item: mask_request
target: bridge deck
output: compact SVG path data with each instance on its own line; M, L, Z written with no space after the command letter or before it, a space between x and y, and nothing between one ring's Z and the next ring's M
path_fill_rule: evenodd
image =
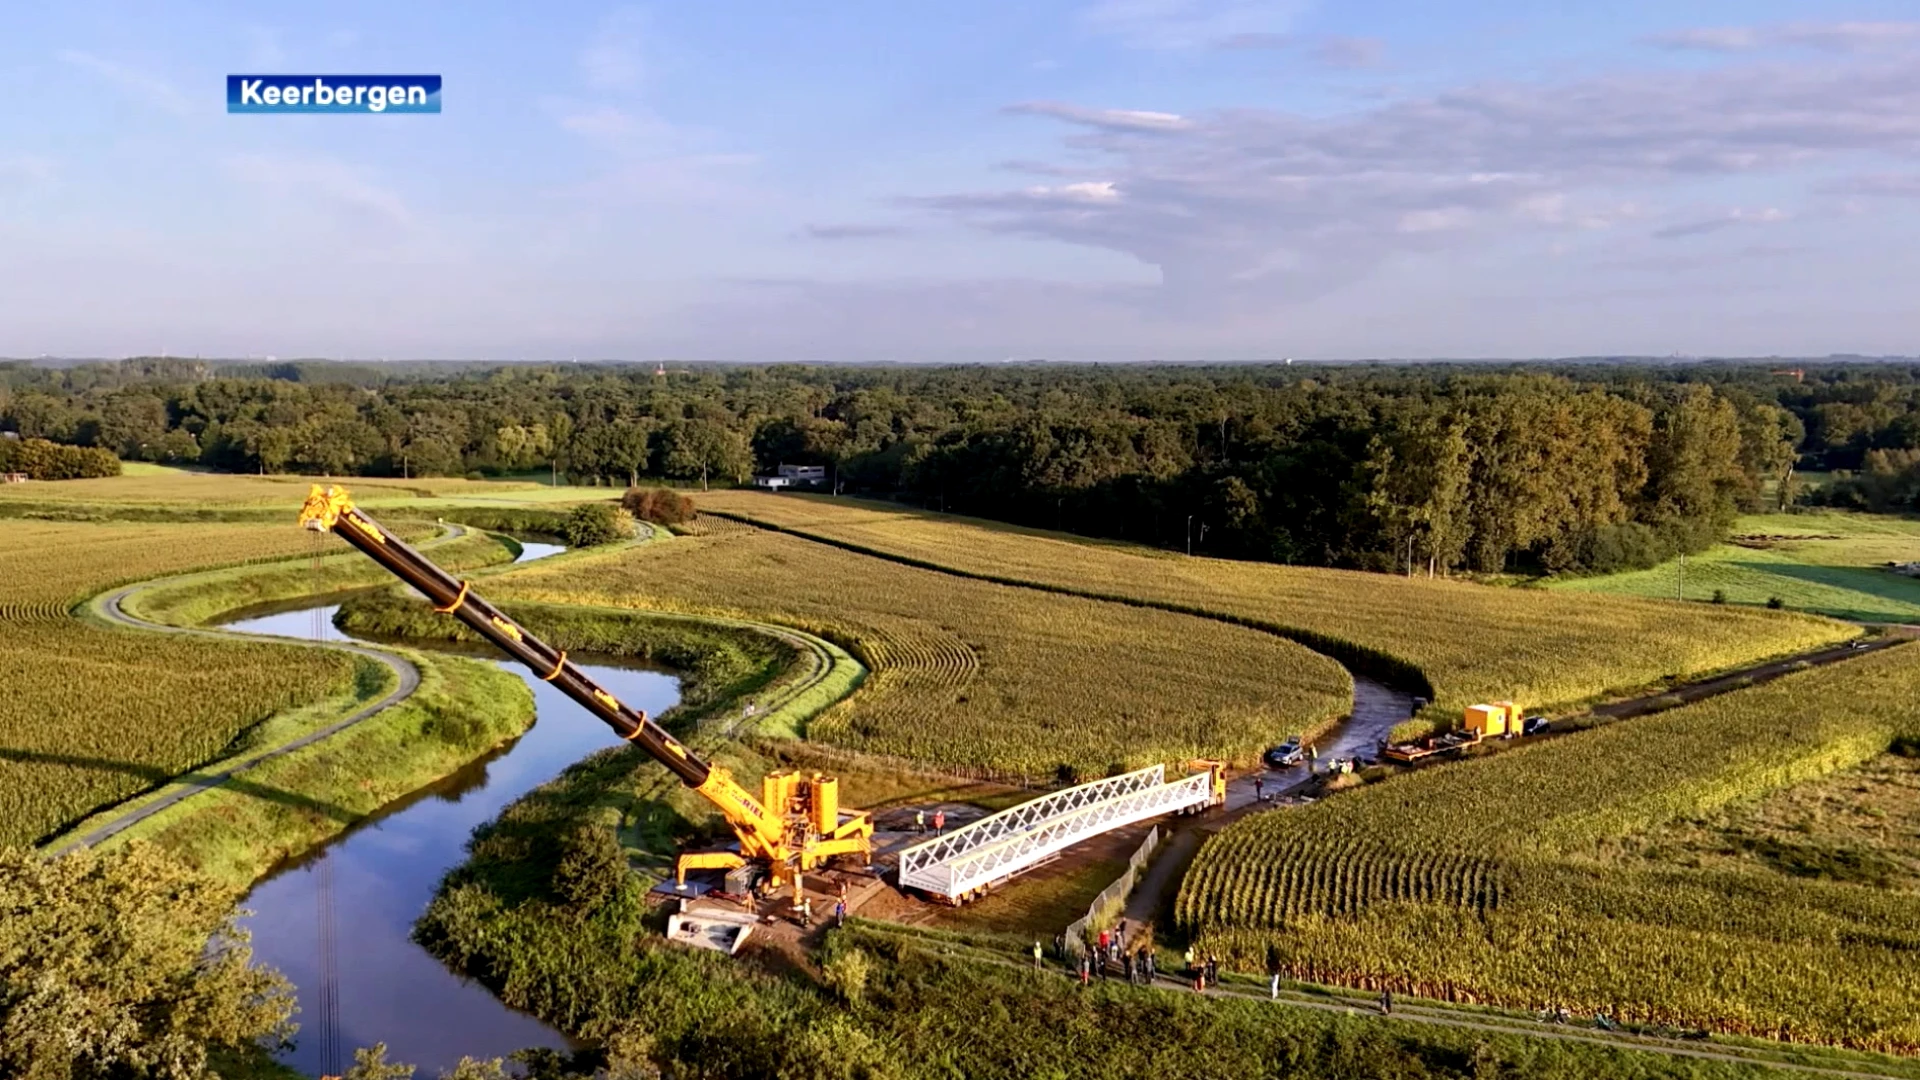
M1203 804L1210 798L1209 776L1202 772L1171 782L1164 781L1164 766L1156 766L1058 791L998 813L901 851L898 883L952 900L1009 876L1084 839L1129 824Z

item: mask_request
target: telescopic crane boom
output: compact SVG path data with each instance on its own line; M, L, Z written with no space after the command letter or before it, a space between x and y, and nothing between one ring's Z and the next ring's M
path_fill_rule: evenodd
M622 738L646 751L717 808L740 840L740 852L693 852L680 855L676 876L683 886L688 869L735 868L752 863L763 863L776 886L838 855L869 855L872 824L867 814L838 810L836 782L831 778L776 772L765 776L761 800L736 783L727 769L706 763L641 711L627 706L591 679L558 650L520 626L472 591L467 581L456 579L355 506L345 488L314 485L298 519L308 530L333 532L425 596L438 612L455 617L606 723Z

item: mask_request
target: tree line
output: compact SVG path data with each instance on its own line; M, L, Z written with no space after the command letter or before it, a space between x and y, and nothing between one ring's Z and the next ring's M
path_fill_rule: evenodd
M0 363L0 429L129 458L247 472L398 476L527 475L627 487L648 479L731 486L782 464L826 465L834 491L902 499L938 509L1224 556L1417 573L1604 570L1649 564L1722 538L1736 513L1776 505L1794 492L1795 467L1864 467L1873 452L1920 447L1920 367L1843 363L1789 377L1757 365L1510 364L896 367L544 365L229 364L152 358L60 368Z

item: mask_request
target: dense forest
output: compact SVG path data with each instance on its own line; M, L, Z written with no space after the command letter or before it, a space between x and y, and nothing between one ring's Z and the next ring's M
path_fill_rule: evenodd
M647 476L697 484L735 484L781 463L826 465L836 491L904 499L928 507L1232 557L1413 572L1618 569L1701 548L1724 536L1735 514L1792 498L1794 468L1852 472L1819 496L1845 505L1911 509L1920 493L1920 366L1886 363L1811 364L1791 373L1743 364L1382 365L889 367L538 365L247 364L144 359L61 367L0 363L0 431L152 461L237 471L396 476L530 474L625 486Z

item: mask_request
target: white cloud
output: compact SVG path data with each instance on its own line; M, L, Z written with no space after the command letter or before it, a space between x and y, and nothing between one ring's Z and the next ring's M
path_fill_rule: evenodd
M352 220L382 228L409 230L415 226L415 217L401 197L391 189L375 182L367 171L335 159L318 156L296 156L260 153L242 153L227 157L223 163L230 177L261 192L272 200L295 205L323 205Z
M1856 196L1902 198L1920 198L1920 173L1884 173L1856 176L1828 184L1823 189L1826 193Z
M602 140L616 140L632 134L642 126L626 110L610 105L586 105L573 108L561 108L558 120L561 127L568 131L590 138Z
M61 61L99 76L115 86L140 104L156 107L177 115L186 115L194 110L189 99L165 79L147 73L129 65L106 59L85 51L66 49L57 54Z
M1789 216L1784 210L1776 207L1767 207L1755 210L1736 208L1717 214L1675 223L1657 230L1652 235L1658 239L1678 239L1715 232L1735 226L1774 224L1788 220Z
M1056 186L1037 186L1026 188L1026 194L1036 199L1072 203L1109 204L1121 202L1121 195L1112 181L1092 182L1079 182Z
M1242 107L1145 125L1126 112L1055 103L1015 108L1076 123L1055 160L1017 163L1021 173L1059 176L1060 183L962 191L904 201L994 234L1123 252L1160 271L1166 303L1268 305L1327 293L1376 273L1398 254L1493 242L1518 229L1600 230L1643 218L1665 188L1680 192L1731 177L1781 177L1825 162L1920 161L1920 82L1899 58L1854 57L1796 65L1735 65L1700 71L1661 70L1566 81L1480 83L1322 117ZM1786 220L1792 207L1774 206L1673 221L1660 230L1667 238ZM1097 184L1113 194L1101 201L1066 194L1076 184Z
M1284 33L1306 5L1304 0L1097 0L1080 12L1081 24L1093 32L1112 37L1127 47L1145 49L1189 49L1251 40L1256 35L1271 36Z
M1173 113L1140 110L1087 108L1063 103L1042 101L1023 103L1006 107L1005 112L1050 117L1090 127L1116 131L1153 132L1184 131L1193 125L1188 119Z
M256 25L247 27L245 33L249 42L248 65L255 72L272 72L280 70L285 60L285 52L280 43L280 32L274 28Z
M1401 215L1397 228L1401 233L1419 233L1448 231L1463 228L1469 221L1471 214L1463 207L1447 207L1443 208L1413 211Z
M1385 53L1384 43L1376 38L1332 36L1320 40L1311 48L1311 55L1323 66L1336 69L1354 70L1378 67L1382 61Z
M55 179L57 170L53 159L42 155L20 154L0 158L0 189L35 187L51 184Z
M807 225L802 232L806 238L826 240L840 240L886 238L903 235L908 231L904 227L893 225L851 223L847 224Z
M578 57L581 73L588 85L600 90L629 90L638 86L643 75L642 50L645 17L638 9L626 8L614 12L603 20L594 38Z
M1838 52L1854 52L1920 41L1920 22L1838 22L1834 23L1794 23L1765 26L1738 26L1694 28L1648 36L1642 40L1646 43L1668 49L1731 53L1778 47L1803 47Z

